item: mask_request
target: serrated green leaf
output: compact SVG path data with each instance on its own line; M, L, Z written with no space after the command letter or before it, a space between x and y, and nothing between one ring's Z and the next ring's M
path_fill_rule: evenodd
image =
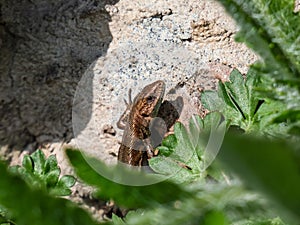
M45 157L44 153L40 150L39 149L37 150L31 154L31 157L33 161L34 165L34 173L39 174L43 174L44 170L45 162Z
M71 194L70 187L74 185L75 181L74 177L66 175L59 179L60 173L60 169L57 164L57 161L55 155L50 155L46 160L43 153L38 149L36 153L35 151L31 156L27 155L24 156L23 163L22 167L18 166L9 168L11 171L22 176L25 181L32 187L36 189L40 189L47 190L52 194L56 194L60 196L67 195Z
M230 185L224 185L224 183L207 184L201 183L197 183L196 188L197 192L195 192L193 198L188 198L184 200L177 201L172 205L158 205L155 208L147 210L139 210L128 213L125 219L126 224L131 225L140 225L144 224L151 225L181 225L183 224L187 225L202 224L208 218L209 222L211 218L210 212L218 212L225 217L228 217L228 224L247 224L251 218L260 219L275 217L274 214L266 204L266 202L259 196L252 193L246 192L238 184ZM222 221L220 215L219 216L219 221ZM247 219L244 218L246 214ZM226 218L222 218L224 219L226 222ZM214 223L217 225L220 223Z
M236 110L236 114L239 116L241 116L239 111L238 109L232 100L232 99L227 91L227 90L225 85L229 82L225 83L227 82L224 83L220 82L218 84L218 95L222 100L224 102L230 107L231 107L231 108Z
M260 81L252 80L246 81L246 85L250 91L254 86L257 90L256 95L262 96L264 100L271 98L276 101L280 101L285 104L280 111L286 110L296 111L300 111L300 92L299 88L300 78L300 38L300 29L299 27L300 19L299 15L292 13L294 5L293 1L286 0L280 1L258 0L247 1L235 0L219 0L225 7L230 14L234 17L241 28L237 34L236 39L244 42L261 56L263 62L258 62L251 66L251 71L257 74ZM286 134L293 132L287 131L293 127L293 122L286 124L287 128L282 130L284 124L275 125L271 123L265 131L264 126L256 122L257 118L253 117L253 123L235 123L234 125L251 128L250 131L274 134L279 133L282 131ZM251 93L247 93L250 100L249 116L254 115L256 110L255 106L256 104ZM254 76L248 74L247 79ZM269 119L263 118L264 122ZM281 131L276 133L276 129ZM247 132L249 129L243 129ZM249 83L253 82L252 86Z
M58 185L54 187L49 189L49 193L55 196L67 196L71 194L73 192L68 188L66 188L59 185Z
M14 165L16 166L11 166L9 167L9 171L14 174L18 174L20 166L18 165Z
M176 122L174 126L174 133L176 137L177 143L176 147L173 152L171 156L175 159L182 162L186 162L189 160L190 160L194 153L192 145L191 140L189 137L189 134L187 130L183 124L178 122ZM182 150L185 149L185 151Z
M162 157L158 156L159 157L153 157L150 161L149 159L149 163L152 169L156 172L162 174L166 176L171 176L172 180L175 182L179 182L179 183L192 181L197 175L192 173L191 169L184 167L185 165L175 161L170 158L166 157Z
M173 160L169 159L171 158L160 156L156 156L158 157L153 157L153 158L149 160L149 164L151 167L155 172L163 174L167 176L175 174L180 168L178 164Z
M206 134L210 133L213 130L217 129L220 125L224 119L224 118L221 113L217 112L212 112L210 113L209 113L204 117L202 121L203 125L202 131Z
M274 124L274 119L287 106L282 102L267 98L265 98L256 91L256 86L259 82L254 70L250 69L247 74L247 79L243 81L242 75L238 72L234 70L231 74L230 79L231 82L225 82L224 84L220 84L223 90L218 89L218 99L215 101L220 101L227 102L226 98L231 99L231 103L225 104L221 108L209 109L212 111L218 111L223 114L226 120L227 126L238 126L247 133L254 133L262 135L265 134L271 136L278 137L282 136L282 131L287 135L289 127L282 123L280 124ZM213 101L213 99L209 99L209 101Z
M45 174L54 169L57 169L58 165L57 164L57 160L55 155L50 155L46 160L45 162L44 171Z
M250 67L250 69L248 70L244 86L246 87L247 97L249 100L248 112L247 113L249 116L254 117L256 116L256 113L264 102L265 101L260 99L262 98L259 98L259 95L256 90L259 83L261 83L261 80L254 70Z
M236 109L238 111L242 113L243 117L244 117L248 110L247 106L248 101L247 97L247 90L245 87L245 83L244 79L241 74L238 70L234 69L231 73L229 78L230 80L229 82L225 82L224 85L225 90L226 88L226 94L230 97L228 97Z
M203 121L200 117L199 115L194 115L190 118L189 123L189 139L191 143L192 147L193 148L197 150L195 151L199 154L197 155L200 156L203 154L201 151L199 139L199 135L204 129L204 125ZM201 147L203 147L202 145Z
M203 170L209 167L214 160L217 155L228 127L224 118L221 114L217 112L213 112L206 115L206 116L203 120L204 125L204 129L199 140L199 149L202 149L202 152L198 153L198 155L202 155L201 159L203 164L202 169Z
M219 0L238 23L241 28L236 38L239 41L243 41L251 48L257 52L263 59L266 65L270 65L268 72L277 77L283 77L284 75L289 79L293 78L292 72L293 73L298 70L299 75L299 48L297 50L297 43L299 47L299 28L296 24L299 24L300 20L298 16L292 14L293 5L293 1L283 0L285 1L269 1L265 0L259 1L258 0L254 1L226 0ZM269 5L266 9L265 5Z
M198 116L193 116L189 122L189 131L185 128L183 124L179 123L176 124L175 135L177 141L173 152L164 156L152 158L149 163L152 169L157 173L172 177L175 182L190 182L205 177L205 170L213 161L222 142L222 139L218 140L217 135L223 137L226 130L226 125L221 114L217 112L213 112L208 114L203 120ZM213 142L209 142L209 138L211 135L214 140ZM217 141L221 143L212 143ZM217 150L213 148L217 146ZM204 151L206 148L207 152Z
M189 143L188 132L184 125L182 123L176 122L174 126L174 134L176 138L176 139L178 142L183 140L187 140L187 145L191 145L191 143Z

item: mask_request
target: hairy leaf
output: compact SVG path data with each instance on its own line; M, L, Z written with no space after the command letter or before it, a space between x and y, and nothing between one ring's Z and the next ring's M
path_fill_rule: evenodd
M222 142L222 139L226 129L225 124L220 114L216 112L208 114L203 120L198 116L193 116L189 122L189 129L179 122L175 124L174 133L171 137L166 137L167 141L162 141L162 147L163 151L159 156L152 158L149 162L152 169L156 172L167 176L171 176L173 180L180 183L183 182L189 182L206 177L206 169L212 162L216 156ZM165 150L164 148L170 149L169 151ZM213 139L213 142L209 141ZM168 154L164 153L168 151Z
M224 163L242 178L246 184L250 187L264 192L267 196L272 198L281 207L287 210L295 216L299 221L300 215L299 211L300 205L300 157L296 153L294 147L287 143L282 141L272 141L261 138L253 137L247 135L239 136L235 135L227 135L224 143L220 152L219 157L222 161Z

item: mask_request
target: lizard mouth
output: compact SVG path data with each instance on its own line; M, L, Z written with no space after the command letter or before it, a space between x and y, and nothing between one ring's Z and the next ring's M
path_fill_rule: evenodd
M165 92L165 86L166 86L164 82L165 81L159 80L153 83L156 88L155 89L153 93L155 93L159 95L157 96L160 102L162 102L163 97Z

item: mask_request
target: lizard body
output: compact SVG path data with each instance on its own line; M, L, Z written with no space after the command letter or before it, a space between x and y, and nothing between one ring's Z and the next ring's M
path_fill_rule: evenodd
M160 106L162 102L165 89L165 84L162 80L158 80L144 87L140 93L136 96L132 103L131 96L131 90L129 90L129 103L126 103L127 107L124 113L121 117L117 124L120 129L124 129L124 133L122 138L122 142L118 154L118 161L128 164L132 166L143 166L148 165L148 161L153 155L153 147L151 144L150 135L151 137L150 126L151 120L156 117Z

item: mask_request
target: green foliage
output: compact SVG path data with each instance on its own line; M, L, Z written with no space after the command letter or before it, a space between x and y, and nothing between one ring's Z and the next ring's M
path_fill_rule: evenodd
M146 209L141 209L128 213L125 220L125 224L135 225L140 225L144 224L151 225L178 225L185 224L189 225L198 224L247 224L252 221L264 221L271 218L275 218L274 214L268 209L268 205L260 199L258 195L244 191L240 184L237 183L230 186L224 183L212 184L195 183L194 187L190 186L190 190L193 194L193 198L188 198L176 201L172 204L164 205L157 205L157 207L145 210ZM124 224L117 221L113 224L122 225ZM249 219L245 222L245 214Z
M300 19L299 15L293 13L294 1L286 0L279 1L261 0L246 1L242 0L219 0L240 26L240 30L236 36L236 40L244 42L261 56L263 63L259 62L253 65L252 69L258 74L261 81L256 87L259 91L260 95L265 99L269 97L274 100L279 100L282 105L281 109L278 115L281 119L276 121L283 121L287 123L289 134L299 136L300 132L300 125L299 120L295 121L290 121L289 115L293 114L293 116L299 118L300 102L299 84L300 84L300 29Z
M240 127L247 132L253 128L253 124L258 120L255 119L256 109L259 105L259 100L253 96L253 85L255 84L256 80L254 76L250 76L248 75L246 80L244 80L241 74L237 70L233 70L230 76L230 82L219 82L218 92L212 91L203 92L201 100L203 104L208 110L213 111L218 111L222 112L226 119L231 125L235 125Z
M140 208L137 210L129 212L124 221L115 215L112 219L113 224L120 225L128 224L133 225L139 224L156 225L207 224L230 224L238 222L241 224L246 224L250 221L258 220L263 221L272 220L269 218L275 218L275 215L265 201L258 195L244 190L240 183L235 182L230 185L223 182L215 183L206 183L199 180L187 185L184 189L176 184L166 181L146 186L129 186L115 183L103 177L88 164L92 158L86 160L79 151L68 149L67 154L79 177L89 184L97 188L95 197L104 198L111 198L117 203L130 208ZM109 168L102 164L102 168L114 172L116 175L121 172L119 167ZM129 177L133 175L139 176L131 171L126 171L122 175ZM245 215L254 218L242 223ZM94 159L96 163L104 164L100 161Z
M13 174L7 170L6 166L0 161L0 172L1 176L0 189L0 205L7 213L10 218L12 218L15 223L19 225L52 225L54 224L59 225L74 224L82 225L87 224L91 225L96 224L84 210L76 206L70 201L65 199L57 198L51 196L43 190L32 189L31 185L29 185L21 178L17 174Z
M219 0L240 26L240 30L236 36L237 41L245 42L248 46L259 54L264 61L265 65L260 72L268 73L272 77L279 80L288 80L292 81L296 78L299 78L300 66L300 41L299 37L300 29L300 16L293 14L294 2L289 0L278 0L274 1L266 0L255 0L251 1L239 0Z
M201 99L203 104L208 110L221 112L230 126L236 126L248 133L254 133L264 135L282 137L282 134L287 134L289 127L285 121L277 119L286 105L285 103L267 98L258 95L256 88L259 83L261 83L258 76L254 70L250 69L247 74L245 80L238 70L233 70L229 78L229 82L219 82L218 91L207 91L203 93Z
M226 137L219 156L220 159L240 176L248 186L262 191L281 207L280 213L285 209L295 217L299 222L300 216L299 207L300 209L300 176L299 172L300 168L300 156L295 152L295 148L289 143L282 141L275 141L271 142L266 139L242 135L242 136L233 135L231 134Z
M209 110L222 112L230 125L236 126L244 130L245 134L241 136L236 133L226 136L219 159L243 179L248 186L263 193L277 204L283 217L292 223L299 220L299 151L300 129L300 95L299 91L300 77L300 26L300 16L292 13L294 5L293 1L284 0L280 1L258 0L251 1L237 0L219 0L236 20L240 27L236 40L244 42L259 54L264 61L253 64L244 81L234 70L230 77L230 82L220 83L218 92L205 92L202 99ZM267 221L261 224L269 224Z
M69 175L65 175L59 178L61 170L57 164L57 160L55 155L51 155L46 159L44 154L41 150L37 150L30 155L25 155L22 162L22 166L14 166L10 168L11 172L21 175L28 184L38 189L45 189L50 193L54 195L61 196L70 195L71 193L70 188L74 185L76 181L74 177Z
M203 120L198 115L191 118L189 122L189 131L181 122L177 122L174 127L174 134L170 135L163 140L162 145L158 148L160 151L160 155L151 159L149 163L152 169L156 172L172 178L173 181L181 183L184 182L191 182L206 177L206 169L208 165L211 162L210 157L214 157L217 153L213 154L207 150L206 151L209 136L213 133L217 136L218 134L224 135L226 129L225 124L222 120L221 114L217 112L209 113Z
M96 159L90 158L87 161L78 150L67 149L67 154L71 163L77 174L84 182L97 188L96 196L102 199L112 199L119 205L130 208L147 207L153 207L159 204L165 203L166 204L175 200L189 197L190 193L186 191L182 187L167 181L156 183L155 176L147 176L147 174L135 173L126 169L125 167L108 167L102 162ZM129 182L132 176L135 179L143 179L152 180L154 184L146 186L131 186L122 184L116 183L104 177L92 167L89 165L93 161L92 165L98 165L101 169L102 173L111 174L111 178L115 176L121 176ZM168 194L167 194L161 190L168 190Z
M0 225L9 225L14 224L13 221L12 221L9 219L7 217L8 214L7 211L0 207Z

